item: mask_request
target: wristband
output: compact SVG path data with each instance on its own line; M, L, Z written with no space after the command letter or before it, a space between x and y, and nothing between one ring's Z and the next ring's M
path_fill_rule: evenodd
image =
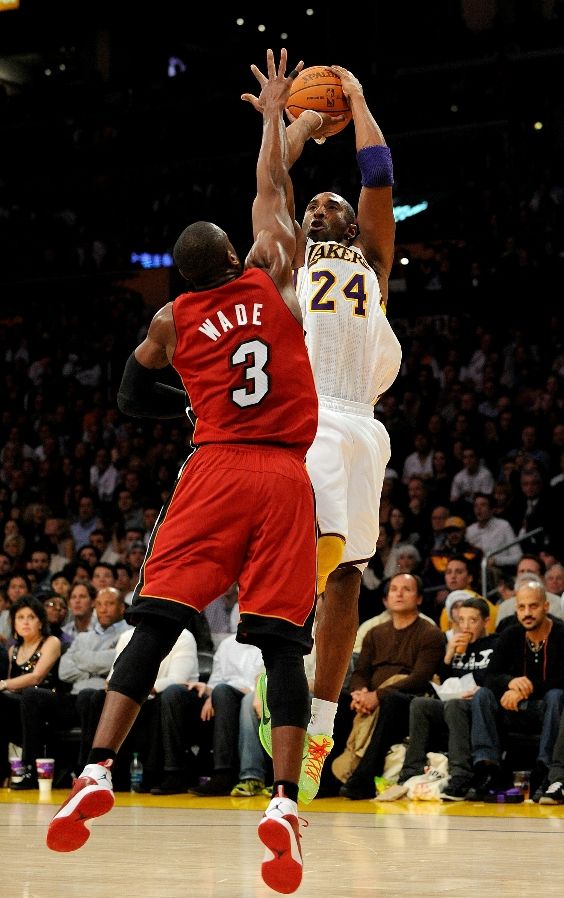
M357 160L361 176L363 187L391 187L393 184L393 168L390 148L382 145L365 147L357 152Z

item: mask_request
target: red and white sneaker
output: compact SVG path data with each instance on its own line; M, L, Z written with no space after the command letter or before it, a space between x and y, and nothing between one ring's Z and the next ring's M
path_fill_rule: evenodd
M80 776L76 779L70 794L49 825L46 841L47 846L52 850L62 852L70 852L78 849L87 841L91 833L86 824L90 820L101 816L111 810L115 801L112 789L111 768L113 761L109 760L101 763L87 765Z
M280 893L287 894L295 892L301 883L303 870L303 863L300 844L299 821L297 814L297 803L287 798L280 787L279 794L272 799L258 827L258 834L266 849L261 871L263 880L267 886Z

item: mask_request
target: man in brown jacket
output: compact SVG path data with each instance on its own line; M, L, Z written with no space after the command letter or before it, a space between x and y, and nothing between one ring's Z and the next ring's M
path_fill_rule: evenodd
M409 707L413 696L425 694L429 689L429 682L438 669L444 653L445 638L439 629L418 616L422 597L422 584L420 578L411 574L399 574L391 578L386 603L392 617L391 621L371 629L365 637L356 667L351 677L351 708L362 713L369 713L379 708L378 720L366 752L352 776L339 792L341 796L354 800L373 798L375 794L374 776L382 774L385 757L391 745L404 739L409 730ZM394 675L403 675L403 679L390 686L381 686Z

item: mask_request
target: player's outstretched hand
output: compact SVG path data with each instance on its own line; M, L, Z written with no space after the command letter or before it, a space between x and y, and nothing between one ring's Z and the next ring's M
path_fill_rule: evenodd
M255 110L262 113L264 106L264 94L265 90L271 93L279 91L279 96L284 98L284 103L287 100L291 86L293 80L303 67L304 63L301 59L292 71L286 75L287 57L287 50L282 47L278 69L276 71L273 50L267 49L267 76L265 76L257 66L252 64L251 69L261 88L261 92L258 97L250 93L241 94L241 99L251 104Z

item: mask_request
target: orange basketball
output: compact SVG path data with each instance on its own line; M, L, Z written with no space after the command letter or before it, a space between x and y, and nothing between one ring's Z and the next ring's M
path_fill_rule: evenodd
M351 119L352 115L348 101L342 90L340 77L325 66L313 66L303 69L293 81L287 108L293 116L298 117L304 110L311 109L332 115L345 114L345 119L340 122L336 122L330 133L335 134L344 129Z

